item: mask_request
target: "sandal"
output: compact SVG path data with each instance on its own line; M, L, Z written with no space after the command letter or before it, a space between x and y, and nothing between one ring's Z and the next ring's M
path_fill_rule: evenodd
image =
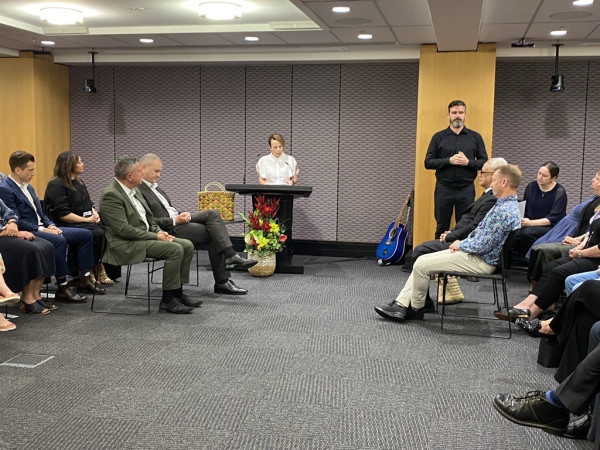
M16 325L13 323L7 320L5 325L0 325L0 332L9 331L16 329Z
M20 296L17 294L11 293L11 294L5 297L0 296L0 304L9 305L13 305L17 304L20 300Z
M97 281L101 284L114 284L115 282L107 276L107 274L105 270L101 271L97 274Z
M50 313L50 311L46 308L41 305L36 301L36 302L29 304L22 303L23 307L23 312L34 315L46 315Z
M50 301L46 301L42 299L39 299L35 301L43 308L50 310L48 311L53 311L57 309L58 309L58 307ZM26 313L25 307L23 303L21 303L20 308L19 308L22 313Z
M100 284L100 281L96 279L94 274L91 270L90 272L89 277L91 283L93 283L95 285Z

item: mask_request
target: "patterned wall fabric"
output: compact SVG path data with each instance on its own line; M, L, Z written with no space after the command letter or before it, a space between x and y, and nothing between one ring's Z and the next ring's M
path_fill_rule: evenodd
M415 146L417 93L418 73L418 64L352 65L342 66L341 89L338 211L338 241L375 242L382 238L391 222L395 220L405 197L414 185Z
M83 78L89 77L89 68L70 68L72 148L81 154L85 164L84 178L95 202L110 179L115 156L127 153L137 155L149 151L158 152L166 165L161 181L179 209L197 210L196 192L210 181L256 183L255 164L259 157L268 153L267 136L275 131L284 134L287 151L299 160L300 184L313 185L313 196L295 202L294 238L332 241L379 242L414 182L414 161L418 72L418 62L389 64L171 67L99 67L96 75L98 94L82 93ZM561 61L560 71L565 77L565 92L549 93L550 76L554 73L554 62L497 62L493 153L521 166L525 184L534 179L539 165L550 158L561 166L559 181L567 188L570 207L590 194L589 181L600 164L600 62ZM237 196L236 211L247 211L252 207L248 198ZM230 226L231 235L241 234L242 226Z
M565 76L565 90L561 92L550 92L550 78L554 73L554 61L517 63L513 62L497 62L494 122L493 155L504 157L509 162L519 166L524 176L518 194L522 196L526 185L535 179L539 167L548 160L552 160L559 165L560 169L558 180L566 189L568 197L568 209L581 201L582 183L582 166L584 155L584 142L586 123L586 103L588 62L560 62L560 72ZM588 180L590 176L584 175L583 197L587 198L591 193Z

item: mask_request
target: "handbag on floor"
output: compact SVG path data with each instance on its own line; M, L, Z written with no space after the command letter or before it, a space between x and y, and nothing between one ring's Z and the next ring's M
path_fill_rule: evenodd
M460 302L465 298L462 292L458 283L458 277L452 276L448 276L446 288L446 294L445 301L446 305ZM438 304L442 304L443 294L443 277L438 279L436 275L436 279L438 282Z
M549 336L543 336L540 340L537 363L541 365L548 368L554 368L559 367L562 356L562 352L559 346L556 336L553 335Z

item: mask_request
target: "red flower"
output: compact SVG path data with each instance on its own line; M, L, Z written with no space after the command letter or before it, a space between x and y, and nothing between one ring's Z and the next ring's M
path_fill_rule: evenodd
M279 242L283 242L282 243L286 241L287 239L287 235L281 235L279 238Z
M264 221L262 225L262 231L265 232L269 232L270 230L270 223L268 221Z
M253 236L250 236L250 245L254 246L256 243L256 241Z

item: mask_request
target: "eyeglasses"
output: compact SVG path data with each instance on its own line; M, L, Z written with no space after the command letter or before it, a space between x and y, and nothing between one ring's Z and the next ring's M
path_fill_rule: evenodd
M495 172L493 171L480 171L481 176L482 175L487 174L492 174Z

